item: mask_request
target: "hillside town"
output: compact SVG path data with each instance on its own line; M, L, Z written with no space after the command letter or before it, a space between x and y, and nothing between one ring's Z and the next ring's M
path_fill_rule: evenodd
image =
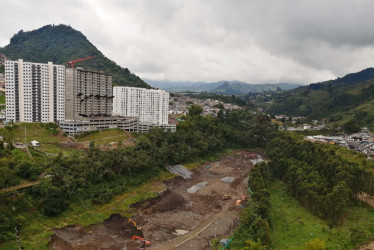
M208 115L212 115L216 116L220 109L224 108L226 110L235 110L243 108L239 106L234 104L228 103L222 103L221 101L212 99L200 99L191 97L186 95L181 95L183 96L175 96L171 98L170 97L169 114L171 115L175 115L179 116L182 115L186 115L188 112L188 107L193 104L199 105L203 107L203 114L204 116Z
M311 136L306 136L306 139L315 142L327 143L329 144L336 145L353 150L354 151L365 154L370 159L374 157L374 134L369 132L365 129L363 129L364 132L349 134L341 136L325 136L321 135Z

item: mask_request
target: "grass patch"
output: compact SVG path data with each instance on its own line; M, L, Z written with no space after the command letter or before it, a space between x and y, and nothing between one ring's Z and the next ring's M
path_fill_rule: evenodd
M77 142L89 142L94 141L96 145L97 144L106 144L111 142L115 142L124 141L128 139L128 137L126 133L119 129L106 129L108 130L96 131L95 131L81 135L76 138Z
M34 140L35 140L41 143L57 143L61 142L61 138L60 136L51 134L51 132L40 123L17 123L16 122L17 126L14 131L14 138L15 142L19 142L24 143L25 139L25 128L26 130L26 142L29 143Z
M272 249L303 249L306 242L316 238L323 240L326 244L326 249L351 249L368 241L374 238L374 209L368 208L363 204L363 206L350 209L347 220L345 221L344 225L330 229L326 222L308 212L305 208L300 205L297 200L291 197L284 191L284 187L281 182L277 182L270 187L271 201L271 216L273 223L273 227L271 230Z
M0 105L5 105L6 104L5 95L6 94L0 94Z

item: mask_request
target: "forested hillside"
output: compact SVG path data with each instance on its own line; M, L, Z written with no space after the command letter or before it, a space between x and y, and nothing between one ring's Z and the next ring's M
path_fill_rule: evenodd
M64 64L69 61L94 55L96 56L94 59L77 64L78 65L90 69L103 71L113 75L113 83L119 85L127 86L144 87L151 87L137 76L129 71L127 68L123 68L103 55L82 33L66 25L47 25L39 29L27 32L21 30L10 39L10 44L0 49L0 54L5 54L8 59L22 59L33 62L46 62L51 61L57 64Z
M279 132L267 144L265 150L268 161L257 164L250 174L248 184L253 193L248 207L242 212L241 223L234 235L234 239L229 248L234 249L275 249L351 249L372 239L373 233L372 223L368 222L373 216L373 210L362 203L357 199L359 192L374 194L373 162L363 158L357 161L350 157L343 157L339 152L340 148L331 145L319 144L306 141L303 137L294 133L284 132ZM281 204L286 204L286 210L291 212L291 219L284 224L279 224L277 218L287 216L284 212L280 215L270 212L276 208L271 206L272 200L279 199L279 195L282 195ZM322 245L326 244L326 248L304 248L305 242L322 237L326 242L321 241ZM284 188L273 197L269 190L275 186ZM292 207L288 206L290 198L295 201ZM298 217L299 211L303 211L304 217ZM325 226L318 229L317 223ZM302 232L293 232L292 228ZM246 245L254 248L242 248ZM304 209L296 208L301 205Z
M311 84L307 86L284 92L275 94L272 105L267 110L273 114L284 114L298 116L305 116L314 119L328 118L328 121L342 123L351 120L357 121L362 125L369 125L373 123L374 119L374 110L370 104L374 99L374 68L369 68L360 72L344 76L346 77L319 83Z

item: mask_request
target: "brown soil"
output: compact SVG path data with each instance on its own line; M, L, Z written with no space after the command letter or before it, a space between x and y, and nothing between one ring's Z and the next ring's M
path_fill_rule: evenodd
M369 205L374 208L374 196L368 195L368 194L364 192L360 192L357 197L358 197L358 199L362 201L367 203Z
M178 177L163 182L168 189L156 198L134 204L130 206L138 211L133 218L143 230L139 231L133 225L128 223L126 218L115 214L101 224L93 225L83 229L80 225L69 226L59 229L55 229L50 244L50 249L125 249L141 249L141 240L131 241L133 234L144 235L146 239L151 241L152 246L147 249L210 249L210 239L216 236L230 235L237 225L239 208L235 207L235 201L243 195L247 195L247 189L248 174L252 166L250 160L253 156L253 152L241 151L233 155L225 156L218 160L208 164L211 168L205 169L206 164L193 170L192 179L185 179ZM209 182L194 194L187 193L187 189L200 182ZM236 178L232 183L224 183L219 180L227 175ZM188 230L187 234L178 236L176 229ZM229 195L230 199L222 200L224 194Z
M82 250L97 249L123 249L124 246L133 247L129 249L137 249L139 243L135 242L131 242L131 238L133 235L144 236L142 231L137 229L133 224L128 223L128 219L118 214L113 214L101 224L96 225L92 225L84 229L83 229L81 225L73 225L65 227L61 229L54 229L54 234L51 239L50 246L51 249L78 249Z
M360 247L358 250L374 250L374 242L372 242L370 243Z

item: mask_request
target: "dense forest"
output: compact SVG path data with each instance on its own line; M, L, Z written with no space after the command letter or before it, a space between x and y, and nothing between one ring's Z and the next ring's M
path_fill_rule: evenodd
M246 110L226 111L221 110L217 117L208 116L202 117L202 107L195 105L191 105L185 121L180 123L176 133L165 132L159 129L152 130L147 134L139 135L136 140L136 145L132 147L120 147L115 150L103 151L95 147L93 143L85 155L64 156L60 155L52 159L42 161L37 159L35 163L24 157L15 157L21 152L17 149L1 147L2 172L2 187L18 183L19 178L33 180L43 171L50 178L42 178L40 184L22 191L16 191L0 194L0 238L2 242L15 239L15 225L22 231L22 227L26 222L22 214L29 213L37 211L48 216L55 216L67 209L75 200L83 200L90 204L103 204L112 199L113 195L120 194L132 186L139 185L153 176L164 170L164 166L185 162L189 162L199 157L208 156L228 148L263 147L275 131L267 115L259 115L255 117ZM11 128L4 140L8 141L11 135ZM25 170L24 165L34 170L30 172Z
M294 197L311 213L327 221L330 227L338 227L343 224L351 208L362 205L356 196L362 191L374 195L374 177L372 169L367 170L356 163L343 158L333 150L320 144L316 144L306 141L300 135L284 132L277 132L267 144L265 151L268 161L256 165L250 173L248 185L253 192L249 205L241 212L240 226L236 231L231 245L232 249L266 249L272 246L270 238L270 231L273 226L272 217L268 214L271 208L268 188L271 183L280 181L285 184L287 193ZM363 228L356 228L352 230L352 241L361 241L361 244L368 240L367 235ZM354 239L356 234L361 235L359 239ZM311 249L325 249L323 248L307 248ZM366 160L361 163L365 166Z
M24 59L24 61L38 62L45 63L50 61L56 64L65 64L70 61L77 59L95 55L94 59L77 64L76 66L81 66L89 69L103 71L113 75L113 83L117 85L150 88L150 86L137 76L129 71L127 68L123 68L103 55L82 33L66 25L47 25L43 27L32 31L25 32L21 30L10 39L10 44L0 49L0 53L6 55L8 59L16 60L19 59Z
M325 118L330 122L337 122L342 124L352 120L358 123L362 126L369 126L373 124L374 120L374 112L372 108L374 100L374 68L369 68L360 72L347 75L344 77L320 83L312 84L292 90L274 94L272 104L267 111L272 114L284 114L296 116L304 116L313 119L320 119Z

